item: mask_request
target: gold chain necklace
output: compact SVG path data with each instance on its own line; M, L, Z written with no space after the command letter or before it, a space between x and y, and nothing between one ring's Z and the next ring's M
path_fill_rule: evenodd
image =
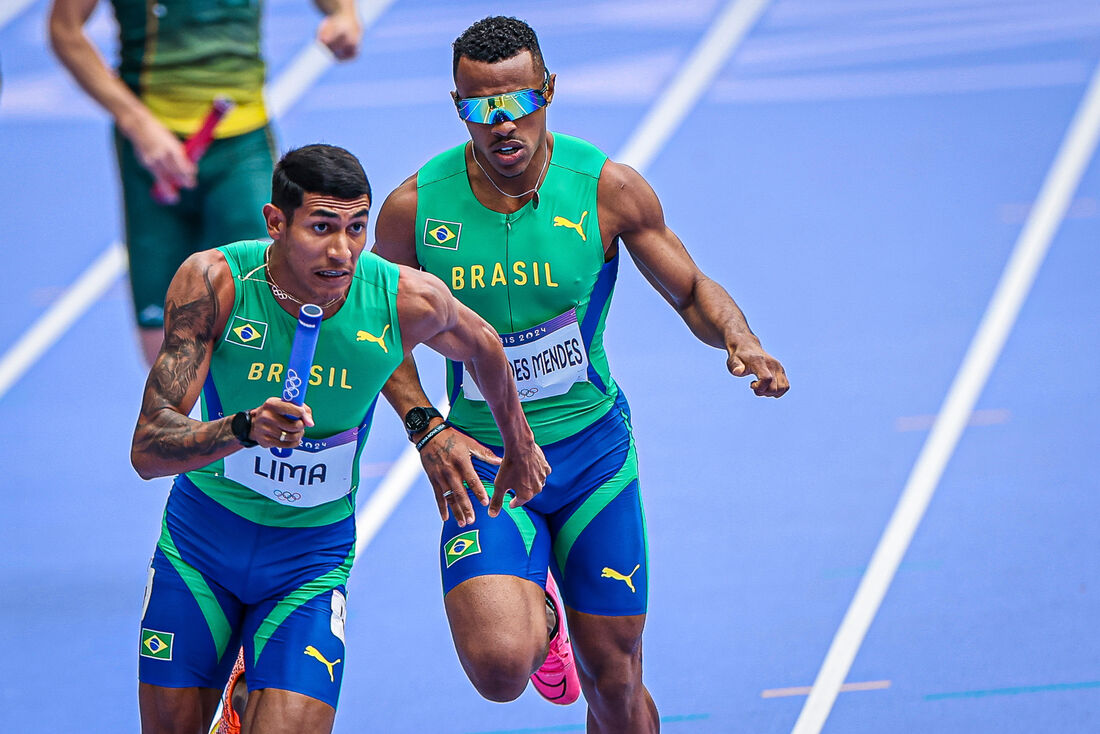
M266 278L263 282L267 283L273 295L280 300L290 300L300 305L305 305L305 302L301 301L279 286L274 280L269 267L270 245L265 249L264 258L264 263L250 271L240 278L243 280L255 280L250 277L260 269L265 269ZM321 309L326 309L334 305L345 298L347 294L345 293L320 306Z

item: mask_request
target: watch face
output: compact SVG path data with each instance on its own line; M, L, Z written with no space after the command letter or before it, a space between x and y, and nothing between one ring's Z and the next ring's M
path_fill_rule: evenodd
M416 432L423 429L426 425L428 421L426 412L423 408L417 407L410 410L405 417L405 425L408 431L412 432Z

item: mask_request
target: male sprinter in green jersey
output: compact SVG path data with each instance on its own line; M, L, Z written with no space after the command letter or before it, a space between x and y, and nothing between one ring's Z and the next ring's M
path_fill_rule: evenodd
M499 426L506 449L499 467L497 508L510 488L519 502L539 492L549 469L526 421L496 332L453 297L437 278L363 253L370 200L369 181L355 157L341 148L316 144L287 153L275 168L270 202L263 210L272 242L244 241L191 255L181 266L166 295L166 339L151 370L133 440L132 463L143 478L176 474L149 574L139 642L139 696L143 733L204 734L239 647L243 646L249 693L243 724L245 734L330 732L344 667L345 584L355 548L354 501L360 457L380 388L412 348L422 342L470 368ZM302 302L322 306L324 313L304 406L281 400L285 366ZM187 417L201 393L202 421Z
M700 340L725 352L731 374L757 376L751 387L757 395L779 397L790 387L781 364L766 353L727 291L700 271L666 223L657 197L642 176L579 139L547 131L545 107L553 100L555 77L547 71L534 31L514 18L491 17L471 25L454 43L454 104L472 139L430 160L386 199L377 221L376 252L390 260L437 274L458 298L500 331L526 415L553 471L543 492L503 517L487 517L483 489L473 483L474 504L460 488L469 459L487 482L501 477L485 459L501 446L484 395L459 361L449 362L450 429L427 446L421 457L440 501L446 497L455 520L444 519L441 559L446 608L460 661L479 693L495 701L512 700L522 692L530 674L541 695L559 703L576 699L568 647L560 642L560 609L545 613L543 586L548 564L561 589L592 732L655 732L659 726L656 708L642 681L642 638L647 597L647 549L627 403L610 374L601 338L622 246ZM427 403L413 366L405 364L383 390L398 412L413 411L407 424L414 440L439 419L417 426ZM547 622L554 626L548 655Z
M109 70L83 30L99 0L53 0L49 23L50 40L59 59L85 91L114 118L114 140L121 176L131 288L143 355L151 365L162 341L165 291L177 268L189 254L227 242L266 236L261 212L267 196L274 158L268 114L263 97L265 65L261 56L260 23L263 4L254 0L111 0L119 29L120 53L118 77ZM356 56L362 32L352 0L313 0L326 15L316 35L340 60ZM235 105L214 129L215 140L197 165L185 154L183 139L197 132L217 96L229 98ZM157 202L150 193L156 180L182 191L175 204Z

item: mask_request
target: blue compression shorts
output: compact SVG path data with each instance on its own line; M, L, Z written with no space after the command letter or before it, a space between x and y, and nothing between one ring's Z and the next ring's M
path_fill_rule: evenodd
M162 687L224 687L240 647L244 646L248 689L276 688L294 691L337 706L345 657L346 580L354 557L355 537L354 516L327 526L307 528L270 527L250 522L213 501L185 477L177 477L167 502L161 534L149 569L139 647L139 681Z
M612 409L590 426L568 438L542 447L552 471L543 490L520 509L508 509L508 498L500 515L493 519L470 493L476 517L474 524L460 528L452 515L444 525L441 536L440 559L444 594L471 577L494 574L514 575L545 586L548 566L557 578L565 604L579 612L610 616L626 616L646 613L648 588L648 552L643 509L639 490L637 463L627 404L621 393ZM474 458L474 465L491 496L496 467ZM500 456L502 447L489 447Z

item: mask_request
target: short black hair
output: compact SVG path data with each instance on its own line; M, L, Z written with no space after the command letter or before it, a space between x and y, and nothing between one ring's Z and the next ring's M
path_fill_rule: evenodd
M306 193L322 194L349 200L365 195L371 200L370 183L360 162L354 155L341 147L323 144L313 144L290 150L284 154L275 167L272 178L271 203L282 211L290 222L295 210L301 206Z
M490 16L477 21L464 31L453 43L453 73L456 73L460 58L465 57L475 61L490 63L512 58L526 50L530 51L535 64L535 71L545 72L545 64L535 31L526 23L514 17L500 16Z

